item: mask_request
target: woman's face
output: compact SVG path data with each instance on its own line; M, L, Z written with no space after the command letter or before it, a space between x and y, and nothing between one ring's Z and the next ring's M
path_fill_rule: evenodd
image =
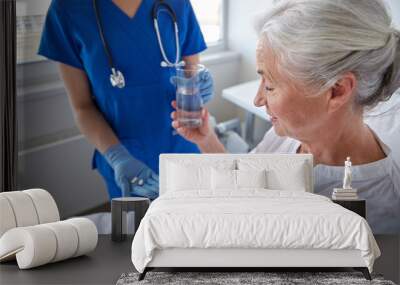
M259 89L255 98L254 103L257 107L265 106L268 114L269 114L276 133L280 136L288 136L300 140L307 139L314 136L319 133L323 132L325 123L328 119L327 104L326 96L319 96L316 91L303 86L297 82L293 82L281 72L279 72L277 65L277 58L274 53L270 50L265 42L259 41L257 49L257 71L261 77Z

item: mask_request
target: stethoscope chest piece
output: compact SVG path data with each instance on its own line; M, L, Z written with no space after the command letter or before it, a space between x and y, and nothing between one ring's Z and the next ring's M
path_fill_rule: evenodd
M110 81L113 87L122 88L126 87L125 86L125 79L121 71L114 69L116 68L111 68L112 72L110 75Z

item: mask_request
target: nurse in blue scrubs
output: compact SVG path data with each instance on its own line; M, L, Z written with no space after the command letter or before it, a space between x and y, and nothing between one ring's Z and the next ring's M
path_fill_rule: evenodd
M157 37L152 16L154 6L159 1L151 0L62 0L53 0L48 11L39 50L39 54L59 63L61 76L65 84L78 126L81 131L96 148L93 158L93 168L97 168L106 182L110 198L125 196L144 196L154 200L158 195L158 162L160 153L199 153L199 148L173 132L170 115L172 111L171 103L175 97L175 86L169 81L175 74L175 67L163 67L160 63L164 60ZM199 53L207 49L198 23L189 0L164 0L168 6L160 5L157 11L161 40L166 56L171 62L183 60L187 64L195 64L199 62ZM213 96L213 81L207 69L202 76L200 87L203 101L207 102ZM122 89L110 83L111 66L124 75L125 83ZM168 7L173 10L179 28L178 39L181 58L176 60L176 41L174 25Z

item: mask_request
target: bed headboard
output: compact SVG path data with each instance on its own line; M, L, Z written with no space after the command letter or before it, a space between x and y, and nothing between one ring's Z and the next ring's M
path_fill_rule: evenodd
M225 161L232 161L237 168L237 164L236 162L242 159L261 160L266 160L271 163L286 161L295 162L293 165L298 162L304 162L305 168L304 173L306 184L306 191L313 193L314 182L313 175L313 156L310 154L162 154L161 153L159 163L160 194L160 195L165 194L167 187L166 188L168 176L167 173L168 163L173 162L180 163L184 161L187 164L208 164L212 165L222 160ZM287 164L291 166L291 163Z

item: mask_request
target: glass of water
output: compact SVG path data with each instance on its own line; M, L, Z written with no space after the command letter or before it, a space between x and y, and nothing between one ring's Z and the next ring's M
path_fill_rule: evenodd
M205 69L204 65L196 64L193 65L187 64L184 66L178 67L176 70L176 80L177 88L176 93L177 111L177 115L178 121L181 126L189 128L196 128L200 127L202 123L201 114L203 104L199 89L200 81L200 75Z

